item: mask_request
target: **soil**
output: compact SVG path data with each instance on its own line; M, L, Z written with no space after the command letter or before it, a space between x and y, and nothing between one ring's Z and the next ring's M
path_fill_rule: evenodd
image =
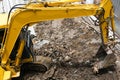
M37 37L33 38L35 56L40 56L47 57L51 58L50 65L48 71L44 73L31 73L25 74L24 79L27 80L119 80L118 77L117 71L115 66L113 66L109 68L100 70L99 74L97 74L93 73L92 67L94 63L94 57L96 54L101 44L101 38L99 32L99 26L95 26L94 24L89 21L87 17L84 17L80 18L64 19L48 21L44 22L40 22L40 23L36 25L35 30L36 34L37 32ZM37 45L40 43L42 43L42 45ZM87 19L87 23L86 21Z

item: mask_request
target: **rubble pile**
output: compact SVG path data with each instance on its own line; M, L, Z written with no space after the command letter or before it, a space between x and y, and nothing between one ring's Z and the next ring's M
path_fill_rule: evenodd
M69 58L75 61L81 62L86 60L86 61L90 58L95 55L99 47L101 42L100 37L95 33L94 29L89 27L88 25L83 22L85 21L81 21L81 17L79 20L80 21L74 21L74 19L66 19L60 20L61 22L62 23L58 26L52 26L54 21L42 22L36 26L39 26L35 28L37 28L36 31L38 35L39 40L43 41L44 40L48 40L49 42L36 50L36 55L40 55L47 56L51 57L53 60L62 61L66 61L68 57Z
M113 69L108 70L108 72L102 73L97 75L97 76L93 73L92 69L92 65L90 60L94 57L98 50L100 46L101 42L101 38L96 32L93 28L94 27L98 27L99 29L99 26L92 26L88 24L81 18L74 18L70 19L64 19L48 21L44 22L40 22L40 23L36 25L35 30L36 34L37 32L37 36L38 37L34 38L35 45L34 43L34 51L36 56L40 56L49 57L53 60L49 63L53 63L49 70L45 73L43 74L41 73L33 74L33 76L25 77L27 80L68 80L118 80L117 78L116 71ZM42 43L43 44L39 46L38 43L40 43ZM35 42L39 42L37 43Z

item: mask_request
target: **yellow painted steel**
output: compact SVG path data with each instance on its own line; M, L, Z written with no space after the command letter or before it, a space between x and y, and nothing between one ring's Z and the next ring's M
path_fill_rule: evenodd
M32 7L34 8L25 9L21 9L13 14L9 23L9 27L10 26L8 31L9 35L8 33L7 36L4 48L5 48L4 51L4 53L2 59L2 64L6 64L6 63L13 48L16 41L21 30L26 24L42 21L51 20L61 18L67 18L80 16L84 16L95 15L98 8L98 7L93 5L89 5L89 8L87 4L85 8L85 4L83 8L83 6L71 7L49 7L45 8L45 7L36 8ZM38 3L37 5L39 5Z
M108 20L110 19L112 26L113 32L115 25L114 27L113 11L112 4L110 0L102 0L101 4L100 5L86 4L78 4L80 5L72 4L62 5L63 3L56 2L52 3L36 3L38 4L32 3L30 4L24 7L25 8L18 9L12 13L12 14L9 20L9 22L8 26L6 20L1 23L0 26L1 29L2 27L1 25L7 25L8 31L7 29L7 35L5 41L4 46L2 50L4 50L2 54L1 60L1 64L5 66L6 67L6 69L12 72L12 75L16 74L15 70L14 69L10 67L9 61L9 57L12 51L16 41L19 35L21 30L25 25L35 23L42 21L57 19L62 18L69 18L81 16L86 16L95 15L99 17L100 23L101 35L103 43L103 45L107 43L108 41ZM20 62L20 58L23 50L24 42L21 42L20 47L18 51L18 53L16 59L15 65L18 66ZM32 58L22 61L24 62L32 60ZM0 15L0 20L2 20L1 17ZM3 75L2 72L1 75ZM61 4L62 6L59 5ZM2 71L1 68L0 70ZM6 66L4 65L8 65ZM1 78L3 78L2 76ZM3 26L4 27L6 26Z
M109 23L111 20L112 24L110 27L114 30L113 31L114 33L115 27L114 22L113 18L114 20L113 13L113 6L111 1L109 0L102 0L101 4L100 5L100 6L102 10L102 11L99 18L100 22L101 36L102 36L103 44L107 44L108 42L108 31Z
M51 2L79 2L84 0L47 0L41 1L43 0L36 0L40 2L46 2L44 1Z
M23 63L32 62L33 60L33 58L30 54L30 58L24 59L20 62Z
M7 63L6 62L6 66L5 64L4 66L7 71L11 71L12 75L16 75L16 71L10 66L10 61L11 63L10 58Z
M54 0L52 1L59 2L77 2L81 0Z
M115 29L114 16L113 6L111 0L101 0L101 5L100 3L99 8L101 8L100 12L99 10L97 14L99 15L99 18L98 18L100 22L101 35L103 44L107 44L109 40L108 35L108 27L112 27L111 28L114 33ZM111 22L111 26L109 26L109 22Z
M7 27L7 22L8 14L7 13L4 13L0 14L0 29L3 28L7 28L8 26Z
M9 71L5 71L0 65L0 80L10 80L11 76L11 72Z
M15 66L19 66L22 54L25 44L25 40L21 40L20 44L17 55L16 56L15 62Z
M17 55L16 56L15 62L15 66L19 67L20 63L21 62L21 63L32 62L33 60L32 56L30 54L30 58L24 59L21 61L21 60L22 55L25 44L25 40L21 40L20 43L20 44Z

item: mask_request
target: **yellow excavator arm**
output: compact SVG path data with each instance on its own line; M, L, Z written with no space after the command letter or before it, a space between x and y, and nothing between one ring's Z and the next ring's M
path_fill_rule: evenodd
M13 75L14 73L15 75L15 71L12 67L8 66L8 64L10 60L9 58L12 51L20 33L22 28L29 24L33 24L42 21L50 20L62 18L69 18L81 16L89 16L93 15L97 17L100 23L101 36L102 40L103 46L107 45L107 44L109 41L108 32L109 22L111 22L111 28L114 33L114 29L115 30L113 15L113 6L111 0L102 0L100 4L101 5L89 4L72 4L68 2L48 2L30 3L28 4L23 7L17 7L17 9L9 15L9 18L7 22L6 20L6 25L4 26L7 26L7 32L5 40L4 45L1 52L2 57L1 58L1 67L7 71L11 71ZM18 51L19 56L23 53L20 51ZM24 43L24 41L22 42L21 40L21 44L25 44ZM22 50L22 47L19 49ZM68 1L70 0L66 0ZM1 19L1 15L0 17ZM24 45L20 45L22 46ZM71 1L72 3L72 0Z

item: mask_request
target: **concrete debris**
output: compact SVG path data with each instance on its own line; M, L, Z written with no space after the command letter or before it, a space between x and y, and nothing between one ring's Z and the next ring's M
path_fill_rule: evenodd
M42 40L44 39L40 40L37 40L33 39L33 44L34 42L33 49L36 50L37 50L41 48L44 44L48 44L50 42L47 40Z
M70 61L72 59L68 56L65 56L64 61Z
M57 21L52 21L42 22L36 25L35 31L37 34L36 40L35 43L36 45L39 44L36 49L34 46L34 48L36 53L34 54L37 56L41 56L45 57L50 58L50 65L52 61L52 65L50 69L46 73L37 75L42 80L82 80L113 80L113 76L110 75L115 75L114 76L114 80L118 80L118 77L115 70L114 71L110 70L108 71L112 71L112 74L109 73L109 72L102 74L98 74L99 76L94 75L92 71L91 64L94 63L95 60L93 58L96 54L100 46L101 42L100 36L98 36L99 32L97 35L94 29L95 26L97 32L99 26L92 25L88 25L86 22L86 21L90 22L87 17L84 17L84 19L79 17L80 18L65 19L61 19ZM46 42L41 42L41 38L43 40L49 40ZM42 57L35 57L41 60L43 60ZM58 69L54 69L54 64L57 68ZM42 46L39 46L39 45L40 45L42 44ZM25 80L29 80L31 79L27 79ZM44 77L44 78L42 77L43 75ZM59 24L56 23L58 22ZM44 43L43 45L42 43ZM38 59L37 61L39 61ZM48 62L47 64L49 64ZM38 40L38 43L37 42ZM48 61L49 63L49 60ZM44 61L43 62L44 64Z

